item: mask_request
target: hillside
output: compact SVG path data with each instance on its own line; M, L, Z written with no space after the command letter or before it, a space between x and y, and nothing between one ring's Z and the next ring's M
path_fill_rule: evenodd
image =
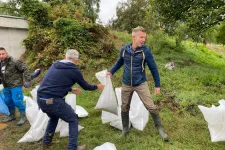
M224 142L211 143L207 125L197 105L204 105L209 107L213 104L218 106L218 100L225 98L225 54L224 56L225 48L219 45L207 46L200 44L196 44L189 41L183 41L180 47L176 47L175 40L161 33L156 33L148 36L146 44L151 47L152 52L159 69L161 80L161 85L162 95L152 97L161 110L160 113L165 130L171 138L170 142L163 142L156 131L151 118L143 131L132 128L128 138L122 138L118 135L120 131L112 127L108 124L101 124L101 111L94 108L100 95L99 91L92 92L84 91L81 95L77 96L77 104L83 106L89 113L89 117L80 119L80 125L86 127L79 133L79 144L88 144L88 150L92 150L93 148L106 142L111 142L115 144L118 150L182 150L186 149L197 150L203 149L208 150L223 150L225 146ZM30 149L37 150L41 149L40 142L16 144L16 142L28 131L29 127L28 121L25 126L19 127L15 126L16 121L12 121L7 129L0 131L0 148L2 145L2 150L26 150ZM104 58L100 62L93 59L87 63L83 70L85 79L91 83L98 83L95 77L95 73L105 69L109 69L114 63L119 53L119 48L126 43L130 42L131 38L129 34L125 33L111 31L114 41L118 53L108 59ZM54 143L49 149L56 150L66 149L68 138L59 138L59 134L55 134ZM113 76L112 80L114 87L121 87L122 68ZM165 68L165 64L173 60L175 64L175 69L171 70ZM149 71L147 71L148 77L148 82L153 92L153 82ZM30 91L26 91L27 96ZM85 58L89 58L86 54Z

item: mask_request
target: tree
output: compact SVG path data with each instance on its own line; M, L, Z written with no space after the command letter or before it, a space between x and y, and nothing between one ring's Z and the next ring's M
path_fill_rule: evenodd
M177 22L181 22L187 24L188 27L190 32L195 33L195 35L200 36L203 32L219 23L219 22L223 22L225 19L224 15L225 13L225 1L221 0L168 0L153 0L153 5L154 11L157 11L161 24L165 29L171 31L172 33L175 28L176 28Z
M216 35L216 39L218 43L225 45L225 22L223 23L219 26L218 31Z
M149 30L153 30L155 28L155 24L153 15L152 14L152 9L149 0L129 0L126 2L120 2L117 7L116 9L116 13L117 17L112 23L113 28L119 30L131 32L132 28L134 28L138 26L142 26L146 28L149 32Z
M0 0L0 14L7 15L16 16L20 16L18 17L22 16L20 15L17 3L17 0L10 0L7 2L1 2Z
M85 5L86 7L84 13L85 11L85 16L91 19L93 23L94 22L95 24L97 17L98 19L98 14L100 10L99 7L100 7L99 2L100 4L100 0L84 0Z

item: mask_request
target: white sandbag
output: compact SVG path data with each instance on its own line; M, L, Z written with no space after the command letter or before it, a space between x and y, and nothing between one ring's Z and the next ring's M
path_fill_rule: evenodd
M34 87L30 92L32 96L33 100L37 102L37 93L38 87L41 85L37 85L36 87L35 85L35 89Z
M76 95L74 94L70 94L66 95L65 99L66 103L70 105L74 110L75 112L76 110Z
M113 88L111 80L109 76L106 76L107 70L103 70L103 71L96 73L96 76L99 81L104 85L105 85L104 90L103 88L102 94L101 94L96 106L95 105L95 109L100 109L105 111L110 112L116 115L118 114L117 106L117 102L115 94Z
M59 119L55 132L56 133L60 132L60 131L62 127L62 125L64 121L60 119Z
M149 117L149 113L140 99L136 92L134 92L132 98L131 102L130 109L129 113L130 121L133 127L139 130L143 130L145 127L148 121ZM110 122L110 126L111 124L112 126L122 130L122 124L121 115L119 111L118 119ZM122 104L121 95L121 88L116 88L115 91L116 91L116 95L118 100L118 103Z
M116 150L116 147L113 143L107 142L105 143L100 146L95 147L94 150Z
M34 121L31 126L29 130L18 142L18 143L25 142L30 142L39 141L44 135L47 125L49 118L47 115L48 114L43 113L41 109L38 111L38 115L36 117L32 115L34 117L35 117ZM62 132L63 137L64 136L68 136L68 125L67 123L67 127L65 127L66 123L62 123L65 121L60 121L59 120L58 125L56 129L56 132ZM66 97L66 101L75 111L76 107L76 95L74 94L68 94ZM34 101L30 101L28 98L28 107L30 106L34 106L36 102ZM80 128L80 130L84 127L78 127L78 131ZM29 112L29 109L28 110Z
M101 119L103 124L106 123L113 121L118 122L117 120L119 119L121 123L122 126L121 115L121 108L120 108L122 104L121 99L121 88L115 88L117 100L118 100L119 107L117 107L118 113L118 115L113 114L109 112L103 111L102 112ZM114 124L113 122L112 124Z
M121 115L121 107L118 107L118 116L114 116L116 117L112 120L111 118L110 125L120 130L122 130L123 129ZM130 126L129 127L132 125L130 124L129 123Z
M25 96L24 97L24 98L26 102L26 109L25 113L26 111L26 116L31 126L32 126L33 123L35 119L36 118L39 111L39 109L36 101L34 101L31 97Z
M60 137L64 137L69 136L69 124L67 122L63 121L61 123L60 133ZM78 132L84 128L85 127L83 127L79 125L78 126Z
M78 116L79 117L84 117L88 116L88 112L82 107L78 105L76 105L76 113Z
M25 142L30 142L39 141L44 135L48 120L49 120L48 116L44 113L43 114L42 110L39 110L38 114L36 118L28 132L18 141L18 143Z
M0 90L1 92L4 88L3 84L0 84Z
M115 116L111 116L110 123L111 126L116 128L120 130L122 130L123 129L121 115L121 107L118 107L118 116L117 116L113 114L110 114ZM131 126L131 122L129 122L129 129ZM110 118L110 115L107 116ZM105 117L106 119L106 115L105 113Z
M132 97L130 110L129 114L130 116L130 120L133 127L139 130L143 130L145 127L148 121L149 117L149 113L140 99L137 93L135 92L134 92Z
M219 103L220 105L216 107L213 105L210 108L202 106L203 105L198 105L199 108L203 114L203 115L205 119L208 124L209 132L210 132L211 140L212 142L225 141L225 100L223 99L219 101Z
M101 117L103 125L105 123L107 123L117 119L118 117L118 116L109 112L103 111L102 110L102 114Z

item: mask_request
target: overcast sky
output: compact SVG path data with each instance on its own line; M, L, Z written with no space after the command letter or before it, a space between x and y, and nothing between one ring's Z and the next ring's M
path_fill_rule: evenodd
M108 21L109 20L113 17L116 17L116 8L119 2L125 2L128 0L101 0L100 7L99 19L100 19L103 24L106 24Z

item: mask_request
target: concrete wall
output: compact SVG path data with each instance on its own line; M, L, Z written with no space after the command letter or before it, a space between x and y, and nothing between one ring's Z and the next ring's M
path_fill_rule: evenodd
M8 16L1 16L0 14L0 47L4 47L12 57L18 58L25 52L25 48L22 45L22 41L27 37L28 29L28 25L27 21L21 18Z

